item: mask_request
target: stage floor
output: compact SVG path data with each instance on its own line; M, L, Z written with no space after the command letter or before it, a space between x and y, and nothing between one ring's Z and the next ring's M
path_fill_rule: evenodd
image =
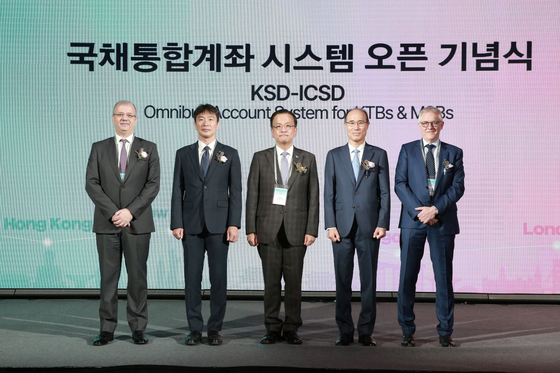
M436 330L435 308L433 303L416 303L417 320L416 348L400 347L401 332L397 320L396 302L378 303L376 328L373 335L377 342L377 347L365 347L355 343L347 347L335 346L338 331L334 318L334 303L304 302L302 313L304 324L298 332L304 341L304 345L292 346L284 342L273 345L260 345L259 340L265 334L261 301L229 301L222 334L225 342L220 346L185 346L184 341L188 331L183 300L149 300L149 323L147 331L150 343L144 346L133 345L125 314L126 301L119 301L119 325L115 334L115 340L106 346L94 347L92 343L100 328L97 314L98 300L54 300L40 299L36 300L0 299L0 368L47 367L101 367L143 365L210 368L241 367L282 367L347 370L533 372L560 372L560 307L556 305L498 304L457 304L455 308L455 330L453 336L458 348L444 348L439 345ZM206 319L209 313L209 301L203 301L203 313ZM353 302L353 314L356 322L360 304Z

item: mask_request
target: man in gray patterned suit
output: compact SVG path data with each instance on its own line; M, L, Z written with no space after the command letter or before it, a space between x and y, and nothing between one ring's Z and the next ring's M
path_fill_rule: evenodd
M250 168L247 189L246 214L246 230L250 246L257 246L262 261L265 287L264 301L266 334L260 341L264 344L272 344L284 339L291 344L301 344L302 340L296 332L302 324L301 313L301 283L304 257L307 247L313 244L318 233L319 197L319 188L315 155L292 146L293 140L297 134L297 119L289 110L279 110L273 114L270 121L272 137L277 141L275 147L255 153ZM279 318L281 299L281 281L283 276L285 284L285 321Z

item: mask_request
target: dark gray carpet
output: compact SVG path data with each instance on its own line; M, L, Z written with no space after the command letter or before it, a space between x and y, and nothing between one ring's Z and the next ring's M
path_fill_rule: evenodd
M149 300L148 346L136 346L132 342L126 321L124 301L119 301L120 318L114 341L107 346L92 347L93 338L97 335L99 326L97 314L98 300L34 300L0 299L0 368L72 367L120 367L136 365L153 367L153 371L163 371L161 367L211 368L233 368L229 371L259 371L259 367L277 367L268 371L285 371L289 367L302 369L399 371L560 372L560 308L555 305L535 305L457 304L454 338L458 348L442 348L437 341L435 309L433 303L420 303L416 305L418 329L416 335L417 345L414 349L400 347L400 331L396 315L396 303L379 303L374 337L378 342L378 347L366 347L356 344L346 347L333 345L338 333L334 318L334 303L305 302L303 306L303 324L299 334L305 340L302 346L293 346L285 343L263 346L258 343L265 331L263 324L262 301L229 301L223 330L224 344L216 347L207 345L185 346L184 339L188 331L185 319L185 306L181 300ZM203 313L208 318L208 301L203 301ZM356 321L360 303L353 303Z

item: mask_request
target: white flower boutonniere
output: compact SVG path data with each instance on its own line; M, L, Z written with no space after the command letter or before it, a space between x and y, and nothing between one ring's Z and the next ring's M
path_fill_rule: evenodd
M137 159L146 159L148 157L148 153L142 148L139 148L141 149L134 152L137 154Z
M369 172L375 168L376 167L375 163L367 160L365 160L360 164L364 167L365 171L365 176L366 178L369 176Z
M228 159L229 158L225 157L224 153L222 150L215 155L215 159L219 162L221 163L225 163Z
M444 160L443 164L444 168L444 175L446 174L447 170L448 170L454 167L454 165L449 162L450 161Z

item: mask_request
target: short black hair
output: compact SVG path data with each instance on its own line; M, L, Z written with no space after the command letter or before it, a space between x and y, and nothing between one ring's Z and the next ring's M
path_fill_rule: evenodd
M289 110L285 109L281 109L272 114L271 118L270 119L270 125L272 129L273 127L273 123L275 116L279 115L280 114L289 114L292 116L295 128L296 126L297 128L297 120L294 114Z
M366 118L368 124L369 122L369 117L367 112L363 109L356 107L347 111L347 112L344 119L345 123L347 121L347 117L350 112L356 110L358 110L364 113L364 114Z
M210 104L206 103L208 104L202 104L198 106L195 110L193 114L193 119L196 123L196 118L201 114L205 112L208 112L215 115L217 119L218 123L220 120L220 113L218 109L214 106Z

